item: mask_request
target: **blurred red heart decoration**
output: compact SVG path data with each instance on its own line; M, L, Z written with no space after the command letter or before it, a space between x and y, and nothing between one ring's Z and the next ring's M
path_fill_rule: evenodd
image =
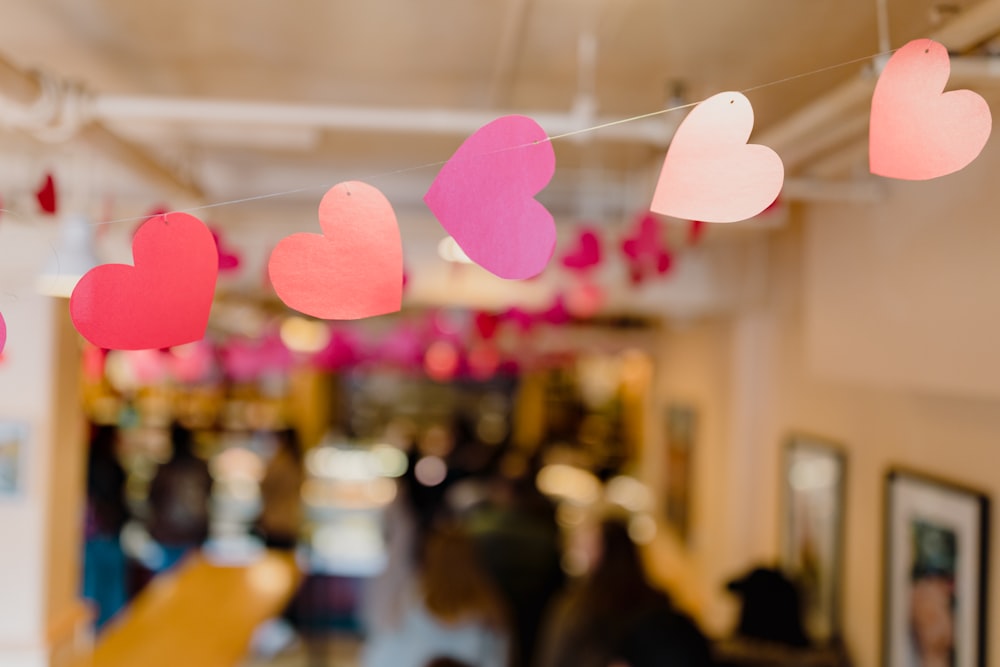
M600 264L602 258L600 238L595 230L584 228L580 232L575 245L562 259L563 266L573 271L585 271Z
M204 336L212 303L218 271L218 253L210 231L199 219L184 213L172 213L147 220L136 232L132 245L135 265L107 264L96 267L83 276L72 293L70 301L70 312L73 323L82 336L96 346L109 349L132 350L167 348L199 340Z
M35 193L37 201L42 212L52 215L56 213L57 209L57 199L55 183L54 179L51 173L47 173L44 178L41 186Z
M652 213L647 212L640 217L632 234L625 237L622 243L622 251L625 256L630 279L633 284L639 284L647 277L654 274L663 275L669 271L672 261L671 255L661 236L661 232L658 220Z
M228 244L223 238L221 230L214 228L210 228L218 249L219 267L219 272L229 272L237 270L240 266L241 258L239 253L228 245Z

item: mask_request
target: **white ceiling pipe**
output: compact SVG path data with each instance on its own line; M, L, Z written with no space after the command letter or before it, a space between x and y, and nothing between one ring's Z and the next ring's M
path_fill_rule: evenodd
M96 95L88 109L96 119L112 122L123 122L131 120L197 123L255 124L423 134L468 135L500 116L503 112L484 110L469 110L291 104L245 101L216 100L199 98L120 95ZM614 124L591 131L595 140L610 140L664 147L668 145L679 119L677 111L627 122L620 118L598 118L595 125ZM551 137L588 129L579 125L579 117L571 113L537 112L521 112L535 120Z

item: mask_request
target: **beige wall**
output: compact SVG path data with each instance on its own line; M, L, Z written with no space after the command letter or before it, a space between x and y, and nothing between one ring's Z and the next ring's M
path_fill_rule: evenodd
M768 298L732 318L663 333L655 404L661 407L674 398L688 399L699 408L702 427L698 442L695 542L685 549L665 530L649 553L660 577L678 591L714 634L730 629L733 609L720 589L726 577L758 560L776 560L779 548L780 462L782 444L791 432L804 432L831 439L843 446L848 459L844 597L846 639L858 665L879 665L881 656L883 488L886 471L896 464L978 488L1000 503L1000 419L1000 248L1000 195L991 181L1000 170L1000 148L993 147L964 172L934 182L888 184L886 201L871 206L829 204L798 207L790 226L769 238ZM989 616L988 637L1000 637L1000 591L994 584L988 592ZM650 480L660 481L657 425L653 424L645 469ZM994 538L989 565L995 581L1000 568L1000 555ZM994 507L991 534L1000 534L1000 512ZM990 645L991 664L1000 665L1000 645Z

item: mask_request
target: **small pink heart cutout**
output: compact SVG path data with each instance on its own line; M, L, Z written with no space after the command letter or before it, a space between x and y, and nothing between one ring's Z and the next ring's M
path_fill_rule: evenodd
M928 39L913 40L901 48L890 58L879 78L872 99L869 132L869 160L871 174L905 180L928 180L956 172L971 163L981 152L991 132L992 120L989 106L979 94L969 90L943 91L950 75L949 54L943 45Z
M325 194L319 206L319 220L323 234L299 233L282 239L271 253L268 266L270 280L279 298L292 309L322 319L353 320L394 312L401 309L403 281L402 245L395 214L390 203L378 189L362 182L352 181L336 185Z
M721 223L734 222L750 218L761 212L777 198L783 184L784 168L779 156L769 147L746 143L753 129L754 116L751 104L743 94L736 92L723 92L709 98L695 107L678 128L669 146L651 204L651 211L682 219Z
M533 120L525 116L509 115L490 122L468 138L442 168L424 198L432 213L472 260L487 270L504 279L528 279L542 272L553 255L556 239L555 223L552 214L534 198L550 181L555 169L555 153L545 131Z

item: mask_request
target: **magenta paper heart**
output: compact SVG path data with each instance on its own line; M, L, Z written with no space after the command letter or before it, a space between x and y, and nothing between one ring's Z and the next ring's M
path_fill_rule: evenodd
M622 243L622 250L627 262L630 280L631 284L640 284L648 274L654 273L660 275L666 274L671 265L671 256L668 248L662 240L660 226L655 216L647 212L637 221L637 227L632 235L625 238Z
M474 317L474 325L479 334L482 339L487 340L492 339L495 335L499 321L497 315L484 311L478 311Z
M601 248L600 239L595 230L587 229L582 229L577 240L576 246L563 257L562 262L565 267L574 270L583 271L598 265L601 260Z
M895 52L885 67L876 85L872 100L869 133L870 171L874 174L904 180L927 180L956 172L969 164L980 154L990 135L992 122L990 108L980 95L969 90L959 90L942 93L950 75L950 62L947 48L931 39L913 40Z
M694 108L677 129L667 152L651 205L654 212L682 219L721 223L741 221L757 215L776 199L783 185L784 169L780 157L771 149L763 145L746 144L754 124L753 109L748 99L739 92L724 92L707 99Z
M507 279L525 279L541 274L555 250L556 233L553 215L533 197L547 186L555 170L555 154L545 132L534 120L523 116L511 115L499 118L484 126L466 140L439 172L424 199L429 208L445 229L473 261L497 276Z

